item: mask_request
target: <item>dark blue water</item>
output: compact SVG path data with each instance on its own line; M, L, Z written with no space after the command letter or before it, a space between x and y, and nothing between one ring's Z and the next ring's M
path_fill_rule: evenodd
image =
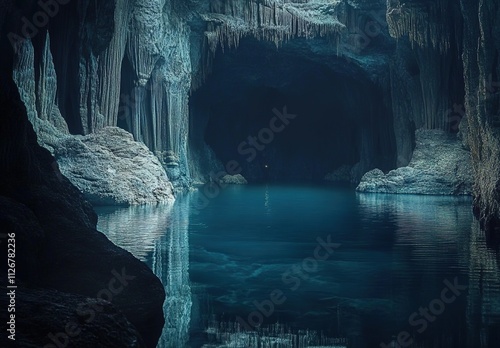
M147 263L165 284L167 296L165 304L166 323L159 347L471 347L498 347L500 340L500 257L498 251L488 247L471 213L470 198L369 194L357 194L352 189L320 186L234 186L219 190L202 190L179 197L173 206L98 209L100 229L113 241Z

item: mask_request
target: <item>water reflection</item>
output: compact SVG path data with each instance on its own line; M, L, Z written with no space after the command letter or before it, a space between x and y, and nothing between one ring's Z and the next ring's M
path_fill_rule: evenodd
M264 195L264 201L265 213L266 215L270 215L272 212L270 201L269 188L268 184L267 186L266 184Z
M470 198L431 197L427 196L360 194L304 188L291 189L266 186L262 187L227 188L201 209L195 203L200 193L195 192L178 198L173 206L136 207L121 209L99 209L99 227L112 241L128 250L149 265L164 284L167 296L164 306L166 323L158 347L304 347L317 346L371 348L397 341L399 332L408 331L415 342L407 347L434 348L495 348L500 340L500 258L497 250L488 246L478 224L472 217ZM245 317L257 308L252 302L268 299L270 290L276 288L288 290L280 276L291 266L310 256L317 236L329 235L341 245L330 260L320 264L318 271L302 282L299 290L286 292L287 300L260 328L245 329L234 319L238 316ZM421 333L409 323L409 316L441 295L444 279L455 280L468 287L446 310Z
M467 316L467 324L468 342L469 346L488 347L498 346L500 339L500 259L499 251L487 247L484 233L480 229L478 221L474 221L471 228L472 232L470 235L468 265L469 263L469 287L466 312Z
M152 266L154 272L162 281L165 286L166 298L163 309L165 316L165 325L160 340L158 344L158 348L165 348L169 347L176 348L185 346L189 339L189 334L192 302L191 295L191 290L189 278L189 238L188 234L189 218L189 195L183 197L179 197L169 217L169 223L165 235L158 239L155 243L155 251Z
M99 216L98 229L107 235L113 242L129 251L135 256L149 265L165 286L166 298L163 308L165 315L165 325L157 347L162 348L170 347L175 348L183 347L187 344L189 337L191 310L191 290L189 278L189 238L188 234L189 218L189 196L179 197L175 204L133 207L127 208L101 208L97 209Z
M129 251L137 258L150 264L157 240L164 235L170 222L169 216L173 208L173 203L168 204L122 207L99 207L95 209L98 214L98 230L103 232L109 239L119 246Z
M382 221L387 224L391 224L395 231L393 246L393 267L398 269L399 281L391 287L394 291L392 297L399 304L409 303L408 298L419 298L422 304L426 304L426 297L418 294L428 294L429 283L436 282L443 278L451 279L458 278L459 283L467 285L465 297L452 304L446 311L452 311L456 316L446 317L449 321L433 323L430 332L421 336L419 347L497 347L500 340L500 255L497 248L489 246L479 224L472 216L470 198L457 198L407 195L357 194L359 205L366 220L371 222ZM401 321L412 311L411 306L400 312L400 307L390 312Z

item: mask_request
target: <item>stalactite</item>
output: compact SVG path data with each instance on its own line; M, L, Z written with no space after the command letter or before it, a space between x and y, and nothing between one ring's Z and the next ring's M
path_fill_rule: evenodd
M146 145L150 145L144 140L147 138L147 128L145 123L146 103L145 101L146 97L146 89L142 86L136 86L132 91L132 97L135 102L132 105L132 114L131 112L132 120L131 124L132 126L131 132L133 135L135 140L144 142Z
M168 136L167 149L174 152L177 155L184 151L183 147L187 142L187 135L186 122L188 118L188 95L185 89L177 83L172 83L167 85L168 123Z
M399 38L407 36L412 44L416 44L422 47L431 46L438 49L442 52L447 52L450 48L450 34L449 12L451 9L448 0L439 0L435 3L415 4L401 3L398 1L397 5L389 6L387 13L387 19L390 34L395 38Z
M150 148L153 152L157 153L163 151L165 148L165 143L168 138L167 128L168 118L165 116L168 115L167 105L165 97L167 93L164 78L160 69L154 69L149 86L151 99L150 107L151 105L152 124L151 122L152 130L151 129L152 137Z
M334 14L333 9L341 3L340 1L321 2L305 0L301 1L288 1L264 0L260 1L248 0L249 1L237 2L215 1L211 3L210 12L201 16L208 23L205 35L210 50L213 54L219 46L223 49L227 47L234 48L238 47L240 39L245 36L252 36L258 39L273 42L278 47L284 42L295 37L311 38L316 37L338 37L345 27Z
M61 130L65 130L65 124L55 103L57 86L57 80L52 55L50 49L50 37L47 32L44 42L38 66L35 66L34 52L34 48L30 40L26 40L19 46L15 56L13 71L13 76L23 101L27 109L29 119L36 129L41 121L45 121L57 127ZM35 82L35 69L38 69L38 77Z
M80 78L79 103L80 107L79 110L84 135L92 133L99 128L102 128L103 120L103 116L98 112L97 103L98 74L97 72L98 66L97 59L92 52L81 62L79 68L80 73L79 74Z

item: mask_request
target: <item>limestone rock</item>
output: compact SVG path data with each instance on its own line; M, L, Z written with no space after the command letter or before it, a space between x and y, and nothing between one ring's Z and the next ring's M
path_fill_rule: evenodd
M375 169L365 174L357 188L358 192L404 193L409 194L463 195L470 195L472 190L473 176L470 153L464 149L460 140L455 136L439 130L418 130L416 134L417 144L412 159L407 167L402 167L385 174L380 169Z
M55 155L61 171L76 186L80 189L91 203L98 205L130 205L165 202L174 200L173 189L165 171L157 157L142 143L135 142L131 134L117 127L107 127L93 134L81 137L67 137L59 142L55 151Z
M237 175L226 175L221 178L220 181L221 184L240 185L243 185L248 184L247 180L240 174L235 174Z
M471 155L475 173L474 198L474 212L485 230L500 235L500 92L500 62L497 57L500 49L500 5L498 1L490 0L479 2L467 0L461 0L459 4L463 7L464 25L464 52L463 57L465 84L465 110L464 127L460 127L461 131L466 129L464 137L471 150Z

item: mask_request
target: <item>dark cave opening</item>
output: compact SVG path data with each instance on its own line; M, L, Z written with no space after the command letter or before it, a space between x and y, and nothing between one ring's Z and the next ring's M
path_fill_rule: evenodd
M277 49L273 44L246 38L242 40L238 49L217 52L211 74L204 85L192 94L190 101L191 129L197 130L192 137L201 137L223 164L236 160L242 167L242 175L250 181L315 181L322 180L326 174L342 166L353 166L360 162L364 169L376 166L384 170L393 169L395 161L395 150L391 110L385 105L382 89L374 84L362 69L343 59L318 57L304 49L304 40L294 40ZM317 45L325 45L324 41L318 39Z

